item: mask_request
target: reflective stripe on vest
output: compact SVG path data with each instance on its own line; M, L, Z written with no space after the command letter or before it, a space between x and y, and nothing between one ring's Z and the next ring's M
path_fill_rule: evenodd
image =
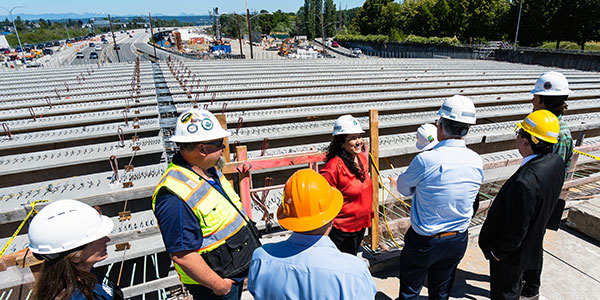
M216 248L225 243L226 239L238 232L244 225L244 219L225 197L217 190L195 173L187 169L171 163L160 180L154 192L152 200L152 209L155 210L155 203L158 192L163 187L168 189L186 203L197 217L203 233L203 241L202 246L198 251L200 254L208 252ZM240 199L229 182L225 178L221 172L217 171L222 188L225 193L241 212L244 213ZM189 284L199 284L190 278L175 264L176 269L180 276L181 282Z

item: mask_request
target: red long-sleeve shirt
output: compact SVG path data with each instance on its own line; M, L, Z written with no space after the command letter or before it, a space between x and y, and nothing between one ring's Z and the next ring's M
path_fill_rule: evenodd
M373 191L371 179L366 171L368 167L368 162L366 157L362 154L358 156L363 170L365 170L366 179L362 182L348 169L341 158L337 157L332 158L329 162L324 165L320 172L324 176L331 186L335 187L340 190L344 198L344 201L342 209L334 220L333 226L338 229L347 232L355 232L371 226L371 218L373 214L372 205L372 195Z

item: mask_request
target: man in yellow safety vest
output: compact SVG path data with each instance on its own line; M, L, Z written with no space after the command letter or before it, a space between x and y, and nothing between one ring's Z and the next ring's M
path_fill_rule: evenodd
M213 114L206 110L192 109L181 114L177 120L175 133L170 140L177 143L180 150L174 157L155 189L152 200L152 207L158 222L166 249L169 253L182 282L195 299L240 299L243 281L247 276L252 253L259 245L258 237L244 212L240 198L216 166L223 163L224 138L231 134L222 128Z

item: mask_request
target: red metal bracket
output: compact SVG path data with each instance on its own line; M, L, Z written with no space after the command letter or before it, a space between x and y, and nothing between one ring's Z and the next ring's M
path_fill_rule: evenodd
M111 155L109 159L109 162L111 166L112 171L114 172L115 178L117 180L119 179L118 172L118 164L117 159L115 155Z
M127 110L123 110L123 115L126 127L130 126L128 124L128 119Z
M8 139L12 139L12 135L10 131L7 123L2 123L2 125L6 135L10 138Z
M33 119L34 123L36 121L36 117L33 107L29 107L28 110Z
M52 107L52 106L51 102L50 97L46 96L46 102L48 103L50 110Z
M223 103L222 108L222 112L224 115L228 104L225 102L226 103Z
M261 155L259 156L264 156L269 145L270 141L268 138L264 138L262 142L261 149Z
M120 127L119 126L118 131L119 142L118 145L119 147L123 147L125 146L124 137L124 133L122 128Z
M242 126L243 122L243 118L241 115L238 119L236 130L236 134L237 134Z

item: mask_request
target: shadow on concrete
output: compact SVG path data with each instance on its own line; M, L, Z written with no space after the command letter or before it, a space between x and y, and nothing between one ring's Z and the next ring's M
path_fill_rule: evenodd
M467 280L477 281L484 282L489 282L489 276L470 272L459 269L457 269L455 279L452 290L450 294L451 298L476 299L480 299L480 297L474 297L477 296L481 296L489 298L490 294L489 290L467 284Z

